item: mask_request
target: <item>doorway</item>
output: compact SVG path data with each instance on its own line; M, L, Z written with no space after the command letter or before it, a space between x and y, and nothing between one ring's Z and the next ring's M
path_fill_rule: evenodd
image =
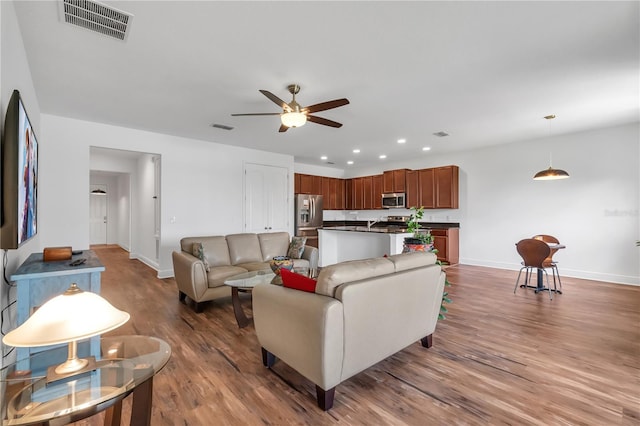
M108 203L107 196L108 198L107 185L91 185L90 200L90 244L95 245L102 244L106 245L108 241L107 236L108 211L107 207Z

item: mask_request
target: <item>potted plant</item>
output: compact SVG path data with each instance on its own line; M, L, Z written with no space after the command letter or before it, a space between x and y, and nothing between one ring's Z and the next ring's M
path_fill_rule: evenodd
M403 252L422 251L429 251L433 250L433 237L428 229L425 233L420 231L421 225L419 221L424 216L424 207L411 207L412 212L407 223L407 232L414 235L411 237L405 237L404 242L404 247Z

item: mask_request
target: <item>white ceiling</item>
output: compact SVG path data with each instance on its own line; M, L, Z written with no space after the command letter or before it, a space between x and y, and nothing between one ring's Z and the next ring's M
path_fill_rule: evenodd
M21 1L15 5L41 110L45 113L294 155L296 162L322 165L321 154L341 169L352 159L355 167L379 163L379 154L386 154L388 162L448 151L526 140L544 136L639 121L640 27L639 2L482 2L323 1L319 2L107 1L103 3L134 14L129 37L124 43L59 21L56 1ZM279 117L230 117L231 113L278 112L278 107L257 91L264 88L288 102L287 84L298 83L302 88L296 100L304 106L346 96L351 104L315 115L344 123L340 130L313 123L278 134ZM235 127L231 132L211 127L212 122ZM552 127L541 117L556 113ZM445 130L451 135L440 139L432 133ZM402 146L395 142L400 137L408 141Z

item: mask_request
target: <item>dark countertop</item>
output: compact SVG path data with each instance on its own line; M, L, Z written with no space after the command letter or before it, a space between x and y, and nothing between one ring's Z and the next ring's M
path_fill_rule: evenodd
M366 224L363 226L327 226L323 226L322 230L346 231L350 231L378 233L395 234L399 234L406 233L406 228L396 227L391 226L387 227L377 227L373 226L369 229Z
M328 229L359 231L363 231L367 232L367 220L357 220L353 221L323 221L323 228ZM371 232L402 233L406 232L406 223L402 222L381 221L375 223L371 228ZM460 228L459 223L445 222L420 222L421 226L421 229L439 229ZM347 228L363 228L361 229L345 229Z

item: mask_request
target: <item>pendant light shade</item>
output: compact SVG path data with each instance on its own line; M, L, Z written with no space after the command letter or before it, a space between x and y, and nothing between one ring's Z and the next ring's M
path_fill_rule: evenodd
M533 180L556 180L569 178L569 174L565 170L559 169L553 169L552 164L551 152L550 155L550 163L549 168L538 172L534 175ZM549 135L550 133L550 126L551 120L555 118L555 115L551 114L544 117L548 121L549 125Z
M540 171L536 173L533 179L536 180L553 180L564 179L569 178L569 174L565 171L560 169L555 169L550 166L548 169Z

